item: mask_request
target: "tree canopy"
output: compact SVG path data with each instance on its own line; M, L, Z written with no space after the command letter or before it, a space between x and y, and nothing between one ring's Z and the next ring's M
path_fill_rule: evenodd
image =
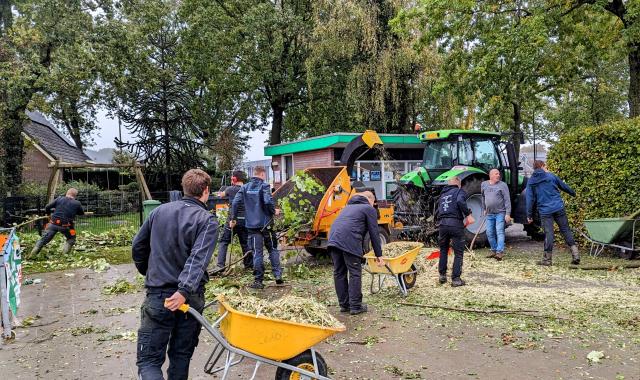
M117 144L146 162L155 188L171 188L182 170L195 166L227 171L240 162L250 131L268 129L270 145L325 133L370 129L390 133L412 133L416 122L429 129L474 128L512 132L517 147L521 136L552 140L583 125L597 125L640 115L640 2L617 0L463 0L454 2L441 0L275 0L187 0L179 2L164 0L63 1L59 0L1 0L0 7L0 133L2 137L2 183L7 190L16 189L21 180L23 142L21 134L26 109L37 109L48 115L81 148L92 143L98 110L103 109L129 129L133 137Z

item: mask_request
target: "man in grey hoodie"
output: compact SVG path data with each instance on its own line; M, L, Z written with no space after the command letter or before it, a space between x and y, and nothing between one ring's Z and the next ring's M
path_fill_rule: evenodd
M511 206L510 193L507 184L500 180L500 173L498 169L491 169L489 173L490 179L481 183L482 207L483 211L486 216L486 231L490 246L491 252L487 257L494 258L499 261L503 260L505 245L505 223L510 223L511 219Z

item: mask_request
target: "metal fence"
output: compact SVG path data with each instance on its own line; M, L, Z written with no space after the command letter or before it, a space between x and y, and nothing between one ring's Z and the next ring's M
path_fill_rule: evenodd
M137 227L141 225L143 215L141 195L138 191L133 192L115 191L80 191L76 200L81 202L84 209L89 215L80 216L76 218L76 229L98 233L105 232L117 227L128 226ZM39 196L27 195L25 196L16 196L0 199L0 207L2 207L1 225L9 226L26 222L38 216L45 216L46 196ZM47 220L40 220L28 224L20 229L23 231L41 231Z

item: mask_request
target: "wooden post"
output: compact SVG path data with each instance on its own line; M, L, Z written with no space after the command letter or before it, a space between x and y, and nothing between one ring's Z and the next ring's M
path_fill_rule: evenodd
M140 166L135 166L134 169L138 183L140 187L141 193L143 196L143 200L151 200L152 198L150 194L150 192L145 180L144 176L141 170Z
M60 169L58 166L58 161L53 163L48 183L47 196L47 201L48 203L52 202L55 196L55 193L57 189L59 178L59 173Z

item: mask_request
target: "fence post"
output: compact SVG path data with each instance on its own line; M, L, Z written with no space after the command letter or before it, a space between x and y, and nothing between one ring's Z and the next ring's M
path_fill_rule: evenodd
M139 191L139 227L141 227L143 223L143 198L142 191Z

